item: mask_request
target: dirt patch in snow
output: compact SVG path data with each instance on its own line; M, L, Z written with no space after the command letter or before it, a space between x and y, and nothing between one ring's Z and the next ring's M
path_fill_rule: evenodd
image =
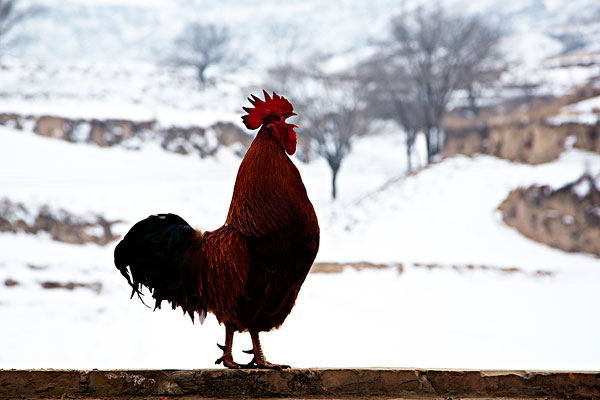
M552 271L538 270L531 272L526 271L516 267L504 267L481 265L474 265L470 264L466 265L448 265L415 263L413 267L424 268L431 270L440 269L445 269L449 268L455 271L460 272L485 271L502 273L503 274L521 274L536 277L546 277L554 275Z
M310 271L312 273L340 273L344 271L344 269L349 268L354 269L359 271L366 269L380 269L395 268L401 273L404 268L402 264L380 264L363 261L359 262L350 262L346 263L330 262L322 262L314 263Z
M411 267L432 270L437 270L450 269L459 273L479 271L494 272L505 274L521 274L536 277L546 277L554 275L552 271L539 270L533 271L526 271L516 267L503 267L483 265L446 265L434 263L413 263ZM367 269L373 269L378 270L394 268L400 273L404 272L405 266L401 263L381 264L363 261L359 262L350 262L346 263L332 262L320 262L313 264L310 273L342 273L346 268L350 268L359 271Z
M103 286L101 282L82 283L80 282L70 282L45 281L40 283L41 287L45 289L60 289L73 290L77 288L85 288L89 289L98 294L102 291Z

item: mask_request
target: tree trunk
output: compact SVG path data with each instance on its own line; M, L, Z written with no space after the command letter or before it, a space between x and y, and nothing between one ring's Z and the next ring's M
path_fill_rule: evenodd
M332 165L331 169L332 173L332 189L331 193L332 195L332 199L335 200L337 196L337 177L339 170L339 166L337 167L333 167Z
M437 140L437 149L436 154L441 154L445 138L445 136L444 131L440 128L442 127L438 127L436 130Z
M431 135L430 133L431 139L431 157L432 157L440 153L442 148L444 139L444 135L442 129L441 130L439 126L437 126L430 129Z
M411 158L412 154L412 146L408 145L408 142L406 147L407 165L407 172L412 172L412 162Z
M477 117L479 114L480 110L477 104L477 99L473 88L470 86L467 91L468 95L469 105L469 110L473 113L473 117Z
M413 170L412 163L412 159L413 147L415 139L416 134L411 132L406 132L406 145L407 167L407 172L411 172Z
M197 67L197 76L200 90L201 88L202 90L205 86L205 71L208 65L204 64L198 64Z
M427 160L427 164L430 164L432 161L432 155L433 157L432 150L433 152L432 145L432 133L430 128L428 128L425 133L426 142Z

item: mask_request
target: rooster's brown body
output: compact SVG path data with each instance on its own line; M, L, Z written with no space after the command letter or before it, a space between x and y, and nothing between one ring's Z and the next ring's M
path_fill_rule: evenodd
M162 300L168 300L174 308L179 306L193 317L196 312L203 318L207 312L213 313L219 322L226 325L226 340L223 357L217 360L232 369L240 366L232 360L231 349L234 331L249 331L252 337L254 358L249 366L269 368L285 367L271 364L264 359L258 337L259 331L268 331L281 325L293 307L300 288L315 258L319 244L319 228L316 215L298 171L285 152L292 154L295 149L295 126L286 123L285 119L294 114L288 101L274 94L272 99L265 93L266 98L264 102L254 97L251 101L257 108L249 109L244 121L249 128L261 127L240 165L229 211L225 225L214 231L202 233L193 229L180 217L170 214L152 216L136 224L115 249L115 264L139 294L140 285L149 286L159 308ZM131 279L126 267L131 270Z

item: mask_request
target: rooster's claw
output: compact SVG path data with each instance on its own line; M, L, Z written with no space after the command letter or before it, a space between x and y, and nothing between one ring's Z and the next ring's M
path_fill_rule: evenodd
M273 364L265 360L264 359L257 363L256 358L253 358L250 362L250 363L239 366L244 369L271 369L276 370L289 369L290 367L289 365Z
M230 369L240 369L241 367L238 363L234 362L232 358L231 357L227 357L224 355L225 356L221 357L215 361L215 364L218 364L223 363L224 366Z

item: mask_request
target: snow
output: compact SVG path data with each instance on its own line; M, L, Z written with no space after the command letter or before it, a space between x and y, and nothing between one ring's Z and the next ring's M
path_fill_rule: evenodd
M479 156L472 158L458 156L430 167L416 175L403 178L391 184L385 190L373 193L353 204L341 204L331 212L330 219L321 223L329 223L333 232L329 237L336 238L330 242L324 237L320 257L327 260L344 261L360 260L366 248L373 256L368 261L387 263L401 261L465 265L469 263L519 267L525 269L538 268L542 258L545 269L555 270L568 263L575 266L578 262L567 261L559 250L551 259L546 260L547 247L523 239L517 232L504 226L496 210L509 191L520 186L529 186L535 183L544 184L557 188L580 177L586 170L586 164L593 169L592 175L600 172L600 158L595 155L571 151L562 155L558 162L536 167L517 164L487 156Z
M345 51L380 40L389 34L389 18L402 12L429 3L424 0L413 0L401 3L391 0L374 0L367 2L336 0L324 2L292 0L283 5L279 1L236 0L212 1L182 0L168 2L132 0L128 1L104 0L32 0L47 6L47 13L24 23L15 33L26 33L31 40L11 51L14 56L31 60L46 61L104 60L110 62L124 58L132 58L157 61L163 60L171 49L173 40L189 20L220 24L229 28L233 36L232 45L234 52L252 54L252 62L266 65L291 59L297 60L317 51ZM574 49L598 51L600 31L593 17L598 11L597 0L575 0L568 2L529 0L487 0L476 2L461 0L445 0L440 3L452 10L468 13L478 13L505 29L514 39L507 48L513 58L538 61L531 56L542 57L558 54L569 49L572 40L580 46Z
M140 61L123 60L108 63L100 62L92 63L28 62L20 60L8 60L2 64L2 84L0 88L0 108L1 112L30 116L50 115L78 120L107 119L123 119L135 121L157 121L163 127L177 126L182 127L195 126L208 127L217 122L230 121L240 124L241 107L239 99L248 94L241 92L238 85L222 81L218 87L212 86L202 91L198 90L194 71L185 68L175 69Z
M583 112L596 112L600 113L600 96L590 98L568 106L568 110L574 111L582 113Z
M593 185L592 181L589 179L583 179L578 183L571 187L571 191L576 194L578 198L582 199L588 195L592 189L592 185Z
M559 125L569 123L577 123L589 125L596 125L600 119L600 96L597 96L563 107L557 115L548 118L548 123L555 125Z
M330 172L322 159L306 164L296 161L320 220L322 239L317 261L390 263L390 269L356 271L347 267L341 274L309 274L296 305L281 329L261 335L268 359L301 367L393 367L600 370L600 318L595 308L600 302L600 260L589 255L566 253L529 240L502 223L497 207L513 188L538 184L559 188L579 178L585 172L600 173L600 155L570 149L554 162L536 166L522 165L486 156L452 157L406 177L404 144L397 127L392 124L379 126L380 135L358 139L338 175L339 200L330 200ZM46 17L29 20L20 29L38 36L1 61L0 110L30 116L53 115L76 119L156 120L159 127L209 126L221 120L239 124L242 101L263 79L268 64L298 60L316 50L336 52L331 69L367 56L373 43L387 36L389 16L422 3L418 0L399 6L394 0L311 2L296 0L287 3L226 0L221 2L115 0L43 1L51 11ZM221 353L214 343L223 341L224 330L212 316L196 326L178 310L149 310L136 299L129 300L130 288L113 265L113 246L71 245L52 241L48 234L0 233L0 344L0 368L210 368ZM201 230L217 229L225 219L240 159L235 148L221 148L214 157L201 158L167 153L154 142L129 143L129 147L102 148L34 136L32 119L23 121L24 131L0 125L0 196L34 211L45 205L80 215L100 214L110 220L123 220L113 227L120 235L149 214L173 211ZM562 36L582 37L584 53L598 50L599 26L582 18L598 9L597 0L579 0L559 5L558 0L487 0L475 3L445 0L453 9L480 12L509 26L503 45L514 64L502 77L503 85L539 85L534 94L562 95L600 73L600 66L562 65L556 56L567 48ZM227 23L234 35L233 47L252 61L237 73L214 68L207 88L199 92L193 70L156 65L187 20ZM548 121L598 123L598 98L567 107ZM101 289L41 289L47 281L83 283ZM247 334L235 336L235 357L242 362L250 359L240 351L251 346ZM415 166L424 166L423 137L417 138ZM508 94L509 89L491 88L488 103ZM15 287L3 285L8 278L19 282ZM82 124L78 139L87 134Z
M338 0L322 3L295 0L287 2L284 7L279 1L249 1L229 0L220 2L183 0L168 2L150 2L149 6L140 1L118 2L114 0L91 1L71 0L66 1L44 0L49 11L44 17L25 22L20 29L36 39L13 51L18 57L48 61L81 59L111 61L123 57L150 60L162 60L171 49L173 38L178 35L187 22L215 23L228 28L233 36L232 47L234 52L251 53L252 49L261 49L252 53L252 58L260 63L271 63L289 53L295 57L299 54L305 55L317 49L338 50L352 47L382 33L388 18L388 11L397 9L396 2L391 0L375 0L368 2L354 2L346 0ZM340 20L346 23L331 23L332 20Z
M555 162L536 166L521 165L485 156L451 158L426 168L417 174L403 177L404 153L401 137L394 130L359 140L340 173L340 200L329 200L329 173L324 162L297 163L319 217L323 234L318 261L364 261L403 264L403 269L347 270L339 274L310 274L287 321L279 330L262 334L264 351L273 362L286 362L298 367L367 367L600 369L600 319L592 309L600 301L600 260L584 254L568 254L528 240L503 224L495 208L512 188L538 183L559 187L578 178L588 166L596 174L600 169L600 156L571 149ZM222 342L224 330L211 315L203 325L194 325L177 310L149 310L136 299L129 300L130 288L112 264L112 246L58 244L46 236L2 233L1 237L0 284L9 278L20 282L16 287L0 286L0 310L2 317L0 368L209 368L220 355L215 343ZM224 222L240 158L224 148L214 158L203 159L167 153L151 143L136 151L68 143L0 127L0 196L31 206L49 205L76 213L100 213L111 219L125 220L115 227L123 234L134 222L152 213L172 211L204 229L214 229ZM87 288L41 289L42 281L102 284L99 293ZM235 338L235 358L244 362L250 359L240 351L251 346L247 333ZM440 267L431 270L414 264L437 263ZM514 267L523 272L509 273L500 269ZM498 267L465 269L466 265Z
M561 125L571 123L589 125L596 125L599 120L597 115L590 113L562 113L548 118L547 122L552 125Z
M525 31L511 34L504 38L501 43L503 53L509 55L509 61L522 61L526 66L531 67L537 64L542 59L559 54L563 47L559 41L550 37L539 31ZM511 57L516 57L516 60Z

